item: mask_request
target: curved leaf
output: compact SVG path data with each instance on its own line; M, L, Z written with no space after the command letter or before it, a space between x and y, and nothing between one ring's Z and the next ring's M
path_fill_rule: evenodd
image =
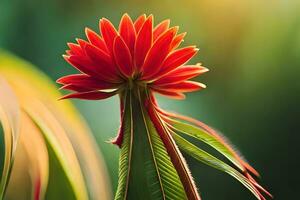
M0 121L2 125L3 131L3 135L0 136L4 138L4 159L3 163L2 170L0 185L0 199L2 199L4 195L9 178L16 148L18 139L19 131L19 105L16 97L10 87L4 79L0 76L0 90L1 94L0 103Z
M173 136L180 149L181 149L191 156L200 161L208 165L226 173L227 173L236 179L240 182L254 194L259 200L261 199L259 193L258 193L256 188L252 185L252 183L239 172L238 171L222 161L218 159L206 152L200 149L177 134L173 133L172 137Z
M88 199L88 196L78 160L72 145L67 136L63 128L49 110L40 102L36 100L31 100L36 107L31 107L26 109L26 113L30 116L31 120L37 125L57 157L71 185L75 194L76 198L81 199Z
M21 116L20 137L15 156L15 161L12 168L12 175L10 179L7 192L10 199L17 199L24 198L23 196L30 194L32 199L44 199L44 198L48 183L49 167L48 150L42 134L41 134L39 129L25 113L21 113L20 118ZM18 184L22 176L23 179L24 177L23 173L27 173L29 178L28 179L31 190L27 191L23 190L18 190L17 195L13 188L18 187L16 188L25 187ZM28 167L30 170L24 172Z
M0 172L3 172L4 163L5 153L4 135L4 129L3 131L2 123L0 123ZM2 174L1 175L2 177Z
M167 112L157 107L156 109L165 117L169 120L169 117L174 118L178 120L182 120L196 126L197 127L203 130L211 135L226 147L236 159L244 168L243 172L250 172L256 176L259 177L259 173L244 159L242 155L233 145L229 140L229 139L206 124L200 121L184 115Z
M238 167L240 170L244 171L244 167L236 157L234 153L225 145L217 139L215 137L204 130L195 126L172 119L170 122L171 127L177 131L197 139L209 145L225 156L225 157Z
M68 176L65 177L72 183L74 191L79 199L111 199L110 183L108 179L107 172L96 144L88 128L72 104L67 100L63 101L56 101L61 95L49 79L43 74L38 71L30 64L0 50L0 75L3 76L12 88L18 99L21 109L29 114L31 118L40 129L40 134L44 136L56 153L62 153L58 160L58 164L64 166L63 169Z

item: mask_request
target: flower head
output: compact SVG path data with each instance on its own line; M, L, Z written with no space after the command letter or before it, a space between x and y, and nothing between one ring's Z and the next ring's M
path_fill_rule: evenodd
M133 22L127 14L124 14L117 30L109 20L102 18L99 23L100 35L87 27L85 31L88 40L77 39L77 44L72 43L68 43L69 48L63 58L82 73L67 76L60 78L57 82L63 84L62 88L76 92L65 96L62 98L103 99L112 96L129 87L144 87L151 91L174 98L181 99L185 97L183 93L190 92L205 88L204 84L188 80L209 70L199 64L193 65L185 65L197 53L198 49L193 46L178 48L184 37L185 33L178 34L178 27L169 27L169 20L163 21L153 28L153 16L142 15Z

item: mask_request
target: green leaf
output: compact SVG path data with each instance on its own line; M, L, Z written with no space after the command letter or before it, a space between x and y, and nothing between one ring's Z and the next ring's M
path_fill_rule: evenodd
M30 107L25 110L35 124L39 127L41 132L44 136L49 145L53 150L72 187L74 194L77 199L88 199L88 196L82 173L80 167L78 159L74 150L71 142L68 138L66 134L64 129L59 122L47 108L43 103L37 100L31 100L34 101L35 107Z
M123 141L120 153L119 160L119 173L118 186L115 197L115 200L121 200L126 199L128 186L129 172L130 171L129 164L131 159L132 143L132 113L131 102L131 98L130 94L125 94L124 102L123 102L125 106L124 114L122 124L123 122L123 133L124 131Z
M132 151L130 165L130 174L129 178L127 199L143 199L147 200L164 199L163 191L161 186L161 182L153 150L152 143L147 127L143 118L143 112L139 101L133 93L131 97L132 113L132 122L133 126L132 133L133 131L132 139Z
M179 147L181 149L188 154L198 160L208 165L226 173L230 175L236 179L240 182L254 194L257 198L257 199L261 199L256 189L247 178L245 178L243 174L242 174L232 167L220 160L206 152L200 149L177 134L173 133L172 135Z
M140 99L133 94L129 93L126 99L124 117L123 121L124 125L124 139L121 149L119 171L119 183L117 193L115 199L160 199L180 200L187 199L184 189L176 170L172 163L170 158L162 141L148 115Z
M174 200L178 199L182 200L187 198L182 184L176 170L173 165L162 141L155 128L148 115L144 109L142 109L145 122L147 126L147 132L148 130L150 140L152 144L153 151L154 157L156 161L161 180L162 189L165 195L166 199Z
M244 167L236 157L236 155L225 145L212 135L204 130L193 125L188 124L186 123L175 120L171 120L171 126L177 131L199 140L209 145L215 149L223 155L241 170L243 171Z
M62 199L75 200L76 198L71 184L66 174L64 169L63 169L59 160L50 144L49 143L47 144L49 155L49 165L50 163L49 170L50 175L49 178L49 183L47 188L47 192L45 196L45 199L50 199L48 200L55 199Z

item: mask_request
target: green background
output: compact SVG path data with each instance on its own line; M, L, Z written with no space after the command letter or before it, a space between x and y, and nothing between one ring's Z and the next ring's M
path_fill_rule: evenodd
M300 1L284 0L182 0L118 0L114 1L76 0L0 0L0 47L8 50L36 65L54 80L75 71L61 57L67 48L66 42L75 42L75 38L85 38L83 29L87 26L98 31L98 20L102 17L109 18L116 26L123 12L127 12L134 18L143 13L154 14L156 23L170 17L172 25L179 25L181 32L188 32L184 44L196 44L201 49L192 62L200 62L211 71L197 79L209 86L205 90L188 95L185 101L170 100L159 97L160 104L164 108L189 115L201 120L220 130L227 136L262 175L261 183L273 193L276 199L296 199L300 185L299 178L300 157L299 153L300 85L299 81L300 69ZM114 97L108 100L98 101L74 101L87 120L93 131L106 159L114 190L117 182L118 148L105 142L116 135L119 124L118 98ZM230 177L193 160L187 156L188 162L204 200L254 199L246 189Z

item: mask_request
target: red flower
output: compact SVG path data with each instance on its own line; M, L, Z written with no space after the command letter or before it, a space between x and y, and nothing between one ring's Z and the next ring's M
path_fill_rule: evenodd
M63 84L63 88L76 92L65 96L62 98L76 98L96 100L97 99L105 99L118 93L128 86L140 85L145 87L152 91L172 98L181 99L185 97L183 93L190 92L205 88L204 84L188 80L194 77L208 71L208 70L199 64L193 65L185 65L197 53L198 49L194 46L190 46L178 49L178 47L183 40L185 33L177 34L178 28L177 26L169 28L169 20L165 20L153 28L153 16L146 17L145 15L141 15L134 23L126 13L122 18L118 30L105 18L101 19L99 25L101 36L87 27L85 31L88 41L77 39L77 44L72 43L68 43L70 50L66 51L67 55L63 56L70 64L82 73L67 76L60 78L57 82Z
M100 20L100 35L86 27L86 34L88 41L77 39L77 44L67 43L70 49L63 58L82 73L60 78L57 82L63 84L63 88L74 92L61 98L75 98L95 100L104 99L119 93L121 105L121 126L117 137L111 142L122 148L122 152L120 156L119 184L117 190L116 199L125 199L129 198L141 199L146 195L154 195L148 189L141 193L134 193L132 198L132 191L140 190L139 184L129 178L130 171L144 166L132 167L125 167L136 164L130 159L141 152L151 152L151 157L144 158L149 154L138 156L139 164L148 166L152 163L156 169L158 179L149 176L140 169L135 171L141 179L137 179L148 183L149 179L157 181L148 184L153 186L160 182L162 199L173 199L174 195L180 199L199 200L200 198L186 163L181 154L179 148L198 160L229 174L238 180L254 194L259 200L266 200L262 193L272 196L265 189L260 186L252 176L258 176L258 172L246 162L228 142L213 129L201 122L188 117L167 112L159 108L154 96L155 92L176 99L183 99L186 92L190 92L205 88L204 84L188 80L208 71L199 64L193 65L185 65L199 50L192 46L177 49L183 40L185 33L177 34L178 27L169 27L169 20L165 20L153 28L153 16L141 15L134 23L126 13L121 20L118 32L111 22L104 18ZM178 133L184 134L199 140L209 145L225 156L234 166L229 165L209 154L183 138ZM138 145L132 141L139 141ZM132 140L136 135L138 139Z

